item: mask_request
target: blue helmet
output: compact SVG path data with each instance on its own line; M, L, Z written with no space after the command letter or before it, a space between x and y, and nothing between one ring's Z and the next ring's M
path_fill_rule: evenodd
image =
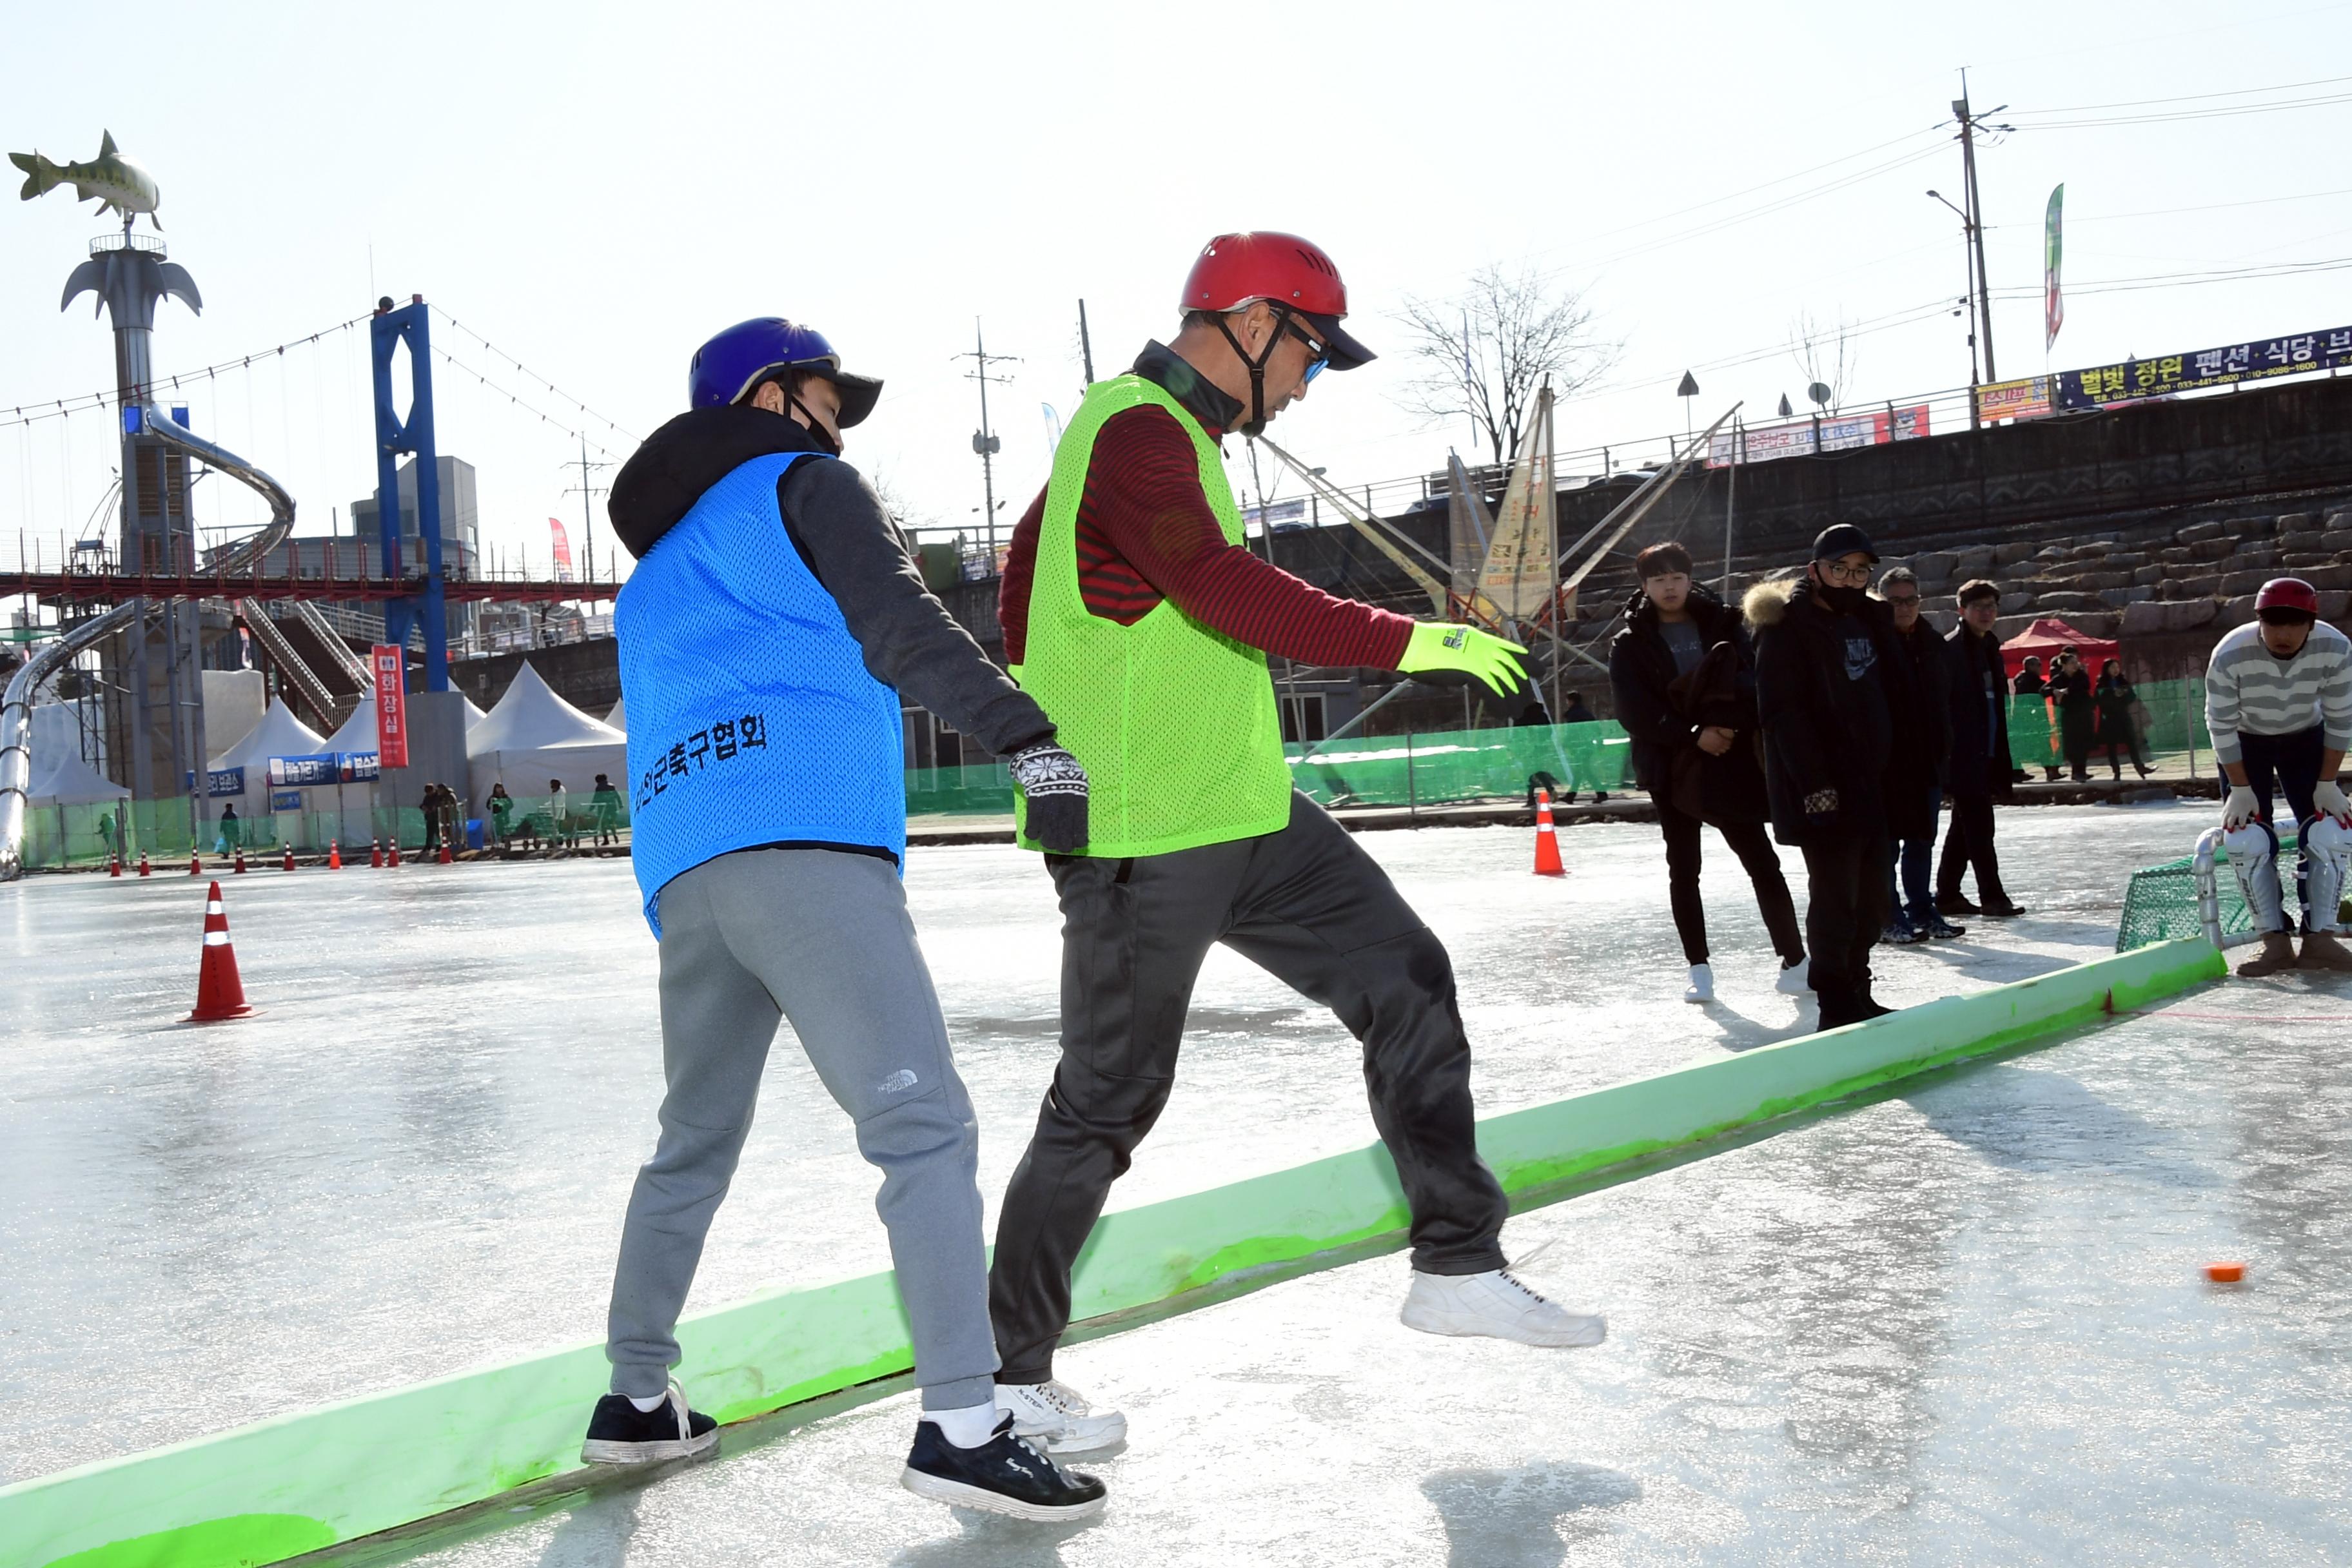
M689 366L689 407L698 408L726 406L748 395L760 383L791 368L809 372L833 383L840 395L839 427L845 429L860 423L873 411L883 385L881 380L843 373L838 353L820 331L779 317L761 317L740 322L711 337L696 351Z

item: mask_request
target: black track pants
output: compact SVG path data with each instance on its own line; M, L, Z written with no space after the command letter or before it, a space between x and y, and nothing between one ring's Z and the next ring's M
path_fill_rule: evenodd
M1062 1059L1003 1205L991 1281L991 1308L1006 1384L1045 1381L1070 1314L1072 1268L1115 1183L1163 1109L1171 1093L1192 988L1211 945L1221 942L1335 1014L1360 1041L1374 1123L1395 1163L1410 1207L1413 1267L1425 1272L1465 1275L1503 1266L1498 1240L1507 1201L1475 1149L1469 1055L1448 955L1375 863L1318 805L1295 795L1289 824L1276 834L1134 859L1047 856L1064 914Z
M1866 833L1821 845L1807 844L1801 851L1809 872L1809 901L1805 926L1811 954L1810 983L1825 1002L1840 994L1866 994L1871 981L1870 956L1887 919L1891 841L1884 833Z
M1995 816L1992 797L1988 794L1954 794L1949 795L1950 819L1937 868L1935 887L1938 897L1960 896L1964 873L1973 868L1979 906L1996 909L2009 900L2001 883L1995 842Z
M1671 910L1687 965L1707 963L1710 952L1700 886L1702 822L1675 807L1666 796L1653 795L1666 852ZM1735 822L1717 829L1739 859L1752 883L1761 915L1776 951L1786 964L1805 957L1804 942L1780 864L1763 825Z

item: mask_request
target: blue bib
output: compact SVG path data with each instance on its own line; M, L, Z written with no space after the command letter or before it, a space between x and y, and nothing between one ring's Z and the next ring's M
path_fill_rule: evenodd
M753 458L722 478L637 563L617 598L614 613L633 797L633 861L649 925L659 937L658 893L670 879L724 853L782 841L806 840L882 848L903 859L906 836L901 707L895 690L870 676L837 603L807 569L785 530L777 501L778 480L795 461L818 455L791 452Z

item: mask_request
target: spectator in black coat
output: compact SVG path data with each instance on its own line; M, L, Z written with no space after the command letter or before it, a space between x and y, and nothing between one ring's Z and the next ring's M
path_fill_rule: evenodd
M1938 914L1932 897L1930 873L1937 820L1947 784L1951 746L1948 648L1924 617L1917 577L1908 567L1896 566L1884 574L1878 589L1890 612L1895 638L1906 658L1920 714L1917 745L1898 751L1889 768L1890 823L1895 840L1888 883L1889 914L1882 940L1897 944L1957 938L1966 933Z
M2108 658L2103 662L2094 694L2096 707L2097 745L2103 749L2115 778L2121 780L2121 757L2129 757L2141 778L2153 772L2147 762L2142 737L2138 733L2133 710L2137 699L2118 658Z
M2095 721L2095 705L2090 675L2074 647L2064 647L2057 655L2047 689L2056 705L2063 755L2074 781L2086 781Z
M1947 772L1952 815L1937 872L1937 910L1943 916L1980 914L2007 919L2025 912L2011 901L2002 887L1995 845L1995 803L2010 800L2017 776L2008 736L2007 676L1995 627L2000 590L1990 581L1973 580L1959 589L1960 623L1946 640L1949 654L1948 700L1952 743ZM1971 902L1962 892L1962 875L1973 867L1979 901Z
M1753 657L1741 616L1691 576L1692 558L1680 543L1650 545L1635 559L1642 587L1629 601L1608 658L1618 721L1629 735L1636 780L1653 797L1665 845L1670 907L1691 976L1684 999L1700 1004L1713 1000L1713 980L1700 886L1702 824L1713 825L1743 863L1782 965L1780 989L1797 994L1804 990L1804 942L1777 855L1764 829L1769 805L1757 751Z
M1892 1011L1872 999L1870 956L1885 920L1892 835L1908 828L1921 811L1921 803L1894 798L1920 746L1923 714L1888 607L1866 592L1877 554L1863 530L1843 523L1822 532L1802 581L1760 584L1744 601L1748 622L1756 630L1756 675L1772 825L1779 841L1801 847L1807 864L1810 890L1806 933L1823 1029L1858 1022Z

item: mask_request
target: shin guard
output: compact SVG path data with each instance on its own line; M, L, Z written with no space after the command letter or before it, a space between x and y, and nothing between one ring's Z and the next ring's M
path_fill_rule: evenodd
M2277 872L2275 837L2265 823L2256 821L2223 835L2223 844L2257 932L2270 933L2284 931L2283 889Z
M2300 883L2305 931L2332 932L2342 931L2341 904L2352 878L2352 831L2324 814L2301 827Z

